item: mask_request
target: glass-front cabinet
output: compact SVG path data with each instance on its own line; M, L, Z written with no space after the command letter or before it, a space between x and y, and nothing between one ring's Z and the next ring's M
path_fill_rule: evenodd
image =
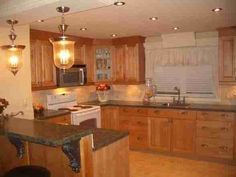
M111 75L112 57L111 48L109 47L96 47L95 52L95 61L96 65L95 66L95 75L96 81L107 81L111 80Z

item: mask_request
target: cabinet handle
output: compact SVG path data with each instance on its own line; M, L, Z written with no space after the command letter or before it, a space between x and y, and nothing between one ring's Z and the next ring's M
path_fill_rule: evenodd
M223 127L220 129L223 131L229 131L229 128Z
M173 120L171 119L168 120L169 123L173 123Z
M204 130L208 129L208 127L204 126L202 126L201 129Z
M219 148L222 152L223 151L227 152L229 149L227 146L219 146Z
M228 115L224 113L220 115L222 116L220 117L228 117Z
M187 114L189 112L185 111L181 111L181 114Z
M137 140L141 140L141 137L137 137Z
M161 112L159 110L155 110L154 112L155 114L159 114Z
M204 116L208 115L208 113L206 112L202 112L203 117Z
M206 144L201 144L201 145L203 148L207 148L209 146Z

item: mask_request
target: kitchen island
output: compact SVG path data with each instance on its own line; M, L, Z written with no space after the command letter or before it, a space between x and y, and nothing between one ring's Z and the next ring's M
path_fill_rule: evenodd
M1 145L0 158L0 176L10 169L22 165L38 165L47 168L51 173L52 177L65 177L63 176L72 177L80 176L83 177L106 177L115 176L129 177L128 142L128 133L110 130L98 129L88 129L77 126L69 125L62 125L52 124L44 121L30 120L15 118L9 118L9 119L2 121L0 125L0 141Z

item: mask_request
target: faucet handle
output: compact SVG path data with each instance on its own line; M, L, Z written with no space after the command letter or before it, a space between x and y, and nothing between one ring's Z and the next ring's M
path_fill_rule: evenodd
M185 104L185 100L186 102L185 97L185 96L183 96L183 104Z

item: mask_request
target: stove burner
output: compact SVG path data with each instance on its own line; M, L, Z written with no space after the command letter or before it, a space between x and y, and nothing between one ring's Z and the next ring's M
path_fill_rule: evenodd
M92 106L84 105L76 105L72 107L78 108L85 109L87 109L92 108Z
M60 108L57 110L67 110L73 112L74 111L78 111L78 109L68 108Z

